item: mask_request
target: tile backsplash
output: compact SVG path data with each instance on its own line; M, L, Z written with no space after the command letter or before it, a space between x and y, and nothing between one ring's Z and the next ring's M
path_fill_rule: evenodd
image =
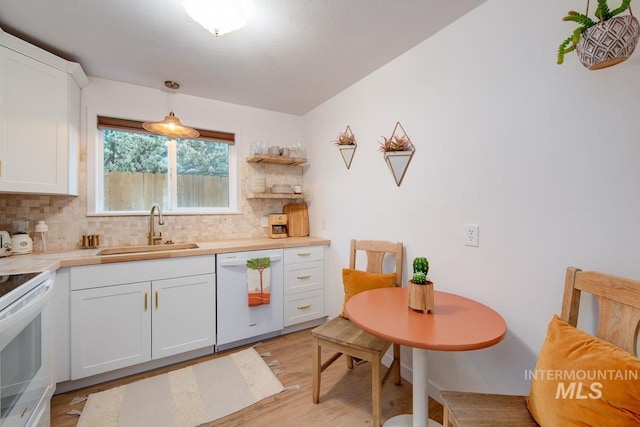
M30 226L32 232L38 220L45 220L48 226L47 245L49 250L70 250L80 248L82 234L99 234L101 247L112 246L146 244L149 227L149 216L87 216L86 179L86 148L81 153L79 196L63 196L0 194L0 230L13 231L12 220L20 218L25 218L31 221ZM162 232L163 239L176 242L209 241L238 238L267 237L267 228L261 227L261 218L266 215L282 211L282 206L290 201L279 199L246 199L246 194L250 192L250 178L258 177L266 179L267 188L274 184L302 184L302 167L251 163L239 160L241 194L239 204L242 214L222 215L165 215L165 225L159 226L156 219L155 230Z

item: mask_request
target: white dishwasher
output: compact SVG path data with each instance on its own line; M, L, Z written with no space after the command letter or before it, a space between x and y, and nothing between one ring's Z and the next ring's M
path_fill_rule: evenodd
M216 255L217 302L217 332L216 349L221 350L243 344L251 338L273 333L282 330L284 326L283 313L284 303L283 280L283 249L249 251ZM264 283L264 289L260 289Z

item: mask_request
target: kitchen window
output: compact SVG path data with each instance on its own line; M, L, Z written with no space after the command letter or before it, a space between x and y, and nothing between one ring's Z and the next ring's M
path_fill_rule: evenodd
M165 213L230 213L236 211L235 152L235 134L197 129L201 136L196 139L172 139L147 132L142 128L142 122L98 116L98 134L96 170L96 213L109 214L147 212L154 203L158 203Z

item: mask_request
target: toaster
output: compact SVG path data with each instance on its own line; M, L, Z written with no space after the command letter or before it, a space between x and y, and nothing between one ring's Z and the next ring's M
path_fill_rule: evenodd
M10 234L6 231L0 231L0 257L8 256L12 254L12 247L11 238Z

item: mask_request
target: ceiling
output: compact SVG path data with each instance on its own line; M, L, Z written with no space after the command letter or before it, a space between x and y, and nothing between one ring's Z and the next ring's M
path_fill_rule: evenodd
M180 93L298 115L303 115L386 63L410 49L487 0L245 0L250 16L247 26L239 30L216 38L189 17L177 0L0 0L0 27L5 31L82 65L87 75L164 90L163 81L174 80L181 84Z

